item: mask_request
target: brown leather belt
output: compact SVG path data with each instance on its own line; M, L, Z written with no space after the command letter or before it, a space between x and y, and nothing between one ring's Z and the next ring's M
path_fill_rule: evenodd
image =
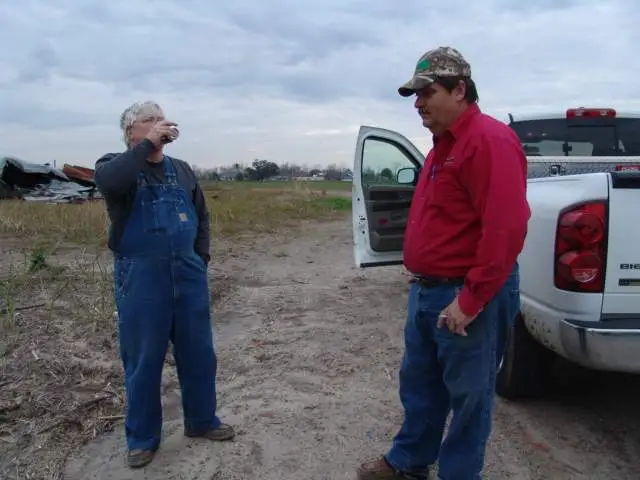
M410 283L417 283L424 287L429 288L446 285L460 285L464 284L465 278L463 277L436 277L417 275L413 275Z

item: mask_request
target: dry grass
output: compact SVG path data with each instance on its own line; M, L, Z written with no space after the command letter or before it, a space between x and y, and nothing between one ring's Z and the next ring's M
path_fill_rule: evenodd
M293 186L285 188L276 183L259 188L252 184L233 183L205 186L205 194L211 217L212 234L227 236L242 233L259 233L279 230L284 226L292 226L302 220L315 219L328 219L350 208L350 202L342 192L329 193L323 189L315 189L289 181ZM17 200L0 201L0 234L50 245L62 242L96 246L106 244L108 221L104 204L100 201L76 205L28 203Z
M106 256L94 249L84 251L61 247L55 252L34 251L20 260L14 249L3 244L3 258L0 287L0 303L5 307L1 318L0 367L0 478L33 478L54 479L61 478L61 470L69 449L112 427L114 415L121 415L123 401L120 374L115 361L117 340L114 324L114 310L110 287L110 267Z
M65 459L73 450L95 436L112 429L122 420L124 398L111 287L111 269L110 256L105 248L108 223L104 204L100 202L77 205L50 205L6 200L0 202L0 479L61 479ZM224 187L207 185L206 196L210 210L213 239L246 237L293 227L301 221L329 219L350 210L350 201L343 192L334 194L298 186L291 188L253 188L249 185L230 184ZM216 299L224 286L217 281L212 284L212 299Z
M242 233L263 233L279 231L284 227L291 227L303 220L328 219L343 214L345 210L351 208L351 201L341 196L332 195L325 190L313 190L304 186L296 186L288 188L278 188L277 184L272 187L253 188L254 186L241 184L237 186L211 187L204 189L211 214L211 223L213 231L223 236L227 236Z

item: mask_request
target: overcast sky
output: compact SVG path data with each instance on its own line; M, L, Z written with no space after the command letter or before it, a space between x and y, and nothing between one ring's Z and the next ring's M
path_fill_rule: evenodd
M235 5L229 0L102 0L6 0L0 3L0 153L40 163L52 160L92 166L100 154L123 150L118 123L121 111L134 101L152 99L162 104L167 117L180 123L181 137L167 152L203 167L250 161L255 158L312 165L336 163L351 166L358 126L365 124L390 128L406 135L423 151L430 145L428 132L423 129L410 100L398 97L397 88L409 78L420 54L436 46L449 45L458 48L471 64L484 111L506 121L506 112L562 111L569 106L591 105L640 110L640 62L638 58L640 2L634 0L490 0L431 2L423 0L239 0Z

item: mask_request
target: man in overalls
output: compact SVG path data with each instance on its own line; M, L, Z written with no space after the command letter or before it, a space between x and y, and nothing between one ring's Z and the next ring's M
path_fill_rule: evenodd
M213 440L233 439L235 429L222 423L216 413L216 379L217 361L213 345L207 270L209 259L209 218L203 193L192 170L187 163L163 154L164 145L178 138L176 124L165 120L162 110L155 102L135 103L122 113L120 124L127 149L125 153L105 155L96 162L95 182L104 197L111 222L108 245L114 254L114 293L119 319L120 354L123 362L127 403L125 430L128 449L128 463L131 468L141 468L151 462L160 444L162 427L161 378L166 353L171 340L181 389L185 435Z

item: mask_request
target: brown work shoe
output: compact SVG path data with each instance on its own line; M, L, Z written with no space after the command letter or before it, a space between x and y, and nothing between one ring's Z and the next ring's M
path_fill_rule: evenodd
M388 463L384 457L379 457L375 459L364 463L357 469L357 480L429 480L429 470L414 473L410 472L403 472L396 470Z
M155 455L156 451L148 450L135 449L128 452L127 462L129 467L133 469L142 468L149 464L153 459Z
M218 428L209 430L203 433L199 434L189 432L185 430L185 436L192 438L202 438L207 439L213 441L223 441L232 439L235 435L235 431L233 427L229 425L225 424L221 424Z

